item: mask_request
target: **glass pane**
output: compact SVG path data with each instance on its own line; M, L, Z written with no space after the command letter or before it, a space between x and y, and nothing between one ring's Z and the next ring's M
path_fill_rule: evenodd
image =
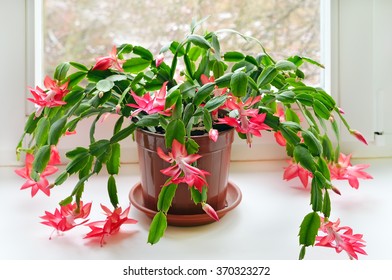
M76 61L93 65L96 57L108 54L113 44L128 43L145 46L152 49L156 55L164 44L173 40L182 40L188 32L192 18L200 19L209 16L208 20L203 23L199 34L206 30L213 30L230 28L259 39L270 54L277 59L298 54L320 61L320 1L310 0L245 0L241 1L221 0L190 0L186 1L172 0L148 0L144 1L136 0L113 0L107 1L85 0L44 0L44 73L51 75L55 66L63 61ZM256 53L261 52L261 47L254 43L246 43L240 36L226 35L230 37L222 42L222 51L241 50ZM313 66L307 66L304 70L307 75L308 82L315 84L320 84L320 69Z

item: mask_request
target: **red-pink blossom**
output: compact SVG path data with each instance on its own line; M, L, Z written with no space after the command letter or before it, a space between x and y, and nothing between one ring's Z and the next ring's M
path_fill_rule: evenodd
M72 130L72 131L67 130L65 133L65 135L73 135L77 133L76 130Z
M358 140L367 145L368 145L368 144L365 138L360 132L356 130L350 129L350 133L355 136Z
M313 177L312 176L312 173L301 166L300 164L296 163L291 159L291 160L287 161L289 162L289 166L285 168L283 176L283 179L288 181L293 179L297 177L299 177L300 180L305 189L306 187L307 189L309 178Z
M45 210L45 215L40 217L41 219L46 220L40 223L52 227L59 232L64 232L69 230L79 225L86 223L89 220L85 220L79 223L75 223L77 219L86 219L90 213L92 203L87 203L84 206L82 200L78 208L77 203L70 204L60 207L60 209L55 209L54 213L51 213Z
M45 90L37 86L36 85L36 89L30 88L29 89L34 98L26 98L35 104L36 108L36 116L38 117L41 113L44 108L47 107L54 107L61 106L67 103L63 101L64 96L69 92L68 88L68 82L61 84L57 81L53 80L48 76L46 76L44 82Z
M200 79L200 80L203 85L209 83L216 81L214 80L216 79L212 76L209 77L204 74L201 74ZM216 98L216 96L220 96L227 92L227 88L220 88L217 86L215 86L213 92L213 94ZM227 105L223 104L216 109L211 112L211 115L214 121L218 119L219 110L221 110L225 108L226 106ZM204 106L204 104L201 104L201 106Z
M214 75L209 77L204 74L201 74L200 79L201 83L204 85L204 84L216 82L215 81ZM215 86L213 91L213 95L216 96L221 96L222 94L227 92L227 88L220 88L217 86Z
M219 217L217 213L216 212L213 207L206 203L202 203L202 207L203 211L207 214L212 218L217 221L219 221Z
M171 163L175 164L165 169L160 170L162 173L172 178L167 184L172 183L176 184L184 182L190 187L194 186L197 190L202 191L203 186L207 186L207 184L205 176L210 174L208 172L199 169L191 165L194 162L200 158L201 156L197 154L193 154L189 155L186 150L185 145L183 145L174 138L172 145L172 149L167 156L159 146L157 152L159 156L165 161Z
M274 133L274 136L277 143L281 146L286 146L286 142L287 143L285 138L283 136L281 132L282 131L278 131Z
M282 104L278 102L277 106L275 116L279 117L279 121L282 122L286 122L286 120L284 108ZM287 141L286 140L283 136L281 132L282 131L276 131L274 134L275 139L277 143L281 146L286 146ZM298 136L300 136L301 138L300 132L298 132ZM297 113L298 118L300 118ZM300 120L301 122L301 119ZM302 142L302 139L301 140Z
M112 50L108 56L105 56L96 58L96 63L92 69L93 70L99 70L103 71L108 69L112 67L116 68L118 71L122 72L124 71L122 67L122 66L125 61L123 60L118 59L117 54L117 50L116 46L112 46Z
M49 182L46 177L53 174L57 172L58 168L54 166L48 165L43 172L39 175L40 177L38 182L34 181L31 177L32 168L32 164L34 160L34 156L31 154L26 154L25 163L25 167L20 169L15 169L15 173L22 177L26 179L26 182L22 185L21 189L26 189L31 187L31 196L34 197L37 193L40 190L48 196L50 196Z
M286 121L285 114L283 106L279 103L278 102L276 109L276 113L273 115L277 115L275 116L279 117L279 121L281 122L285 122Z
M326 234L325 236L317 236L316 238L317 244L316 242L315 246L321 246L333 248L339 253L344 250L348 254L350 259L358 259L357 253L367 255L367 254L362 248L366 246L364 240L362 239L363 235L361 234L353 234L353 231L349 226L339 227L340 222L339 218L336 222L330 222L332 221L325 222L324 219L321 219L321 225L319 231Z
M52 165L56 165L61 164L61 160L57 147L54 145L51 146L51 151L49 163L47 164Z
M138 109L132 113L132 117L137 115L144 110L147 114L151 114L158 113L166 116L170 116L171 114L172 107L165 109L166 93L167 95L166 88L167 82L164 82L159 92L152 93L147 93L142 97L138 96L132 91L131 94L137 104L127 104L127 106Z
M223 119L219 119L218 123L222 124L226 124L235 128L237 132L245 134L247 139L247 143L251 146L251 139L252 135L259 137L261 137L261 130L270 130L270 127L264 123L267 114L263 113L259 114L257 108L251 108L253 105L260 101L261 96L253 97L248 98L244 103L239 97L238 99L232 96L226 101L226 107L237 115L235 117L229 116L225 116Z
M133 219L128 218L129 210L130 212L130 207L127 207L122 213L122 209L120 206L112 211L105 206L101 204L101 208L103 209L104 213L107 217L104 221L97 221L86 224L89 228L90 226L91 232L87 233L84 238L88 238L99 237L101 246L103 246L105 237L113 235L119 232L120 228L123 224L134 224L138 222Z
M201 74L200 79L200 80L203 85L208 83L216 81L215 80L215 78L213 76L209 77L204 74Z
M212 141L216 142L218 138L219 132L218 134L218 130L214 129L210 129L209 132L209 137Z
M330 164L329 167L331 175L331 179L343 180L347 180L352 188L358 189L359 185L359 179L372 179L373 177L369 174L362 170L369 167L369 164L364 164L352 165L350 161L352 155L346 155L341 152L338 162Z

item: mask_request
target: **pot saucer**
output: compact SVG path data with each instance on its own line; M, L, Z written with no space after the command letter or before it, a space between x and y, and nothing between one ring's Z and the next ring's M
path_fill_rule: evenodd
M215 221L210 217L206 214L176 215L178 214L167 214L167 220L169 225L185 227L202 225L212 223ZM242 194L240 190L236 185L231 182L228 182L227 191L226 202L227 206L220 210L216 211L219 217L222 218L226 214L235 208L240 203L242 198ZM129 194L129 198L132 205L140 211L146 214L148 217L153 218L157 212L153 210L149 209L144 206L141 183L139 182L132 188Z

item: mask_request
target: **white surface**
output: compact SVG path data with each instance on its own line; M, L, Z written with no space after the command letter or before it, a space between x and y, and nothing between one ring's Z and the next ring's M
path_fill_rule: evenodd
M138 220L138 224L124 226L118 235L107 239L107 243L102 249L97 241L82 239L89 229L82 226L66 233L62 236L53 235L52 241L48 239L53 229L38 223L45 210L53 211L57 203L72 191L74 179L53 190L50 199L41 193L31 199L29 190L19 191L24 180L13 174L13 168L7 167L0 168L1 183L0 190L2 220L0 259L88 259L92 260L105 259L251 259L284 260L297 259L299 251L298 240L298 229L304 215L310 212L308 191L297 187L299 182L281 180L283 167L287 164L282 161L266 161L262 162L232 162L230 180L242 189L243 199L239 206L223 218L220 222L204 226L186 228L169 227L163 239L157 244L152 246L146 243L148 233L149 219L135 208L131 209L130 216ZM392 159L366 159L359 162L372 164L368 171L374 176L374 180L361 180L359 190L355 190L345 184L337 184L343 196L331 195L333 206L331 219L341 218L341 223L352 227L355 233L362 233L367 243L366 249L368 256L359 256L364 260L389 260L392 247L389 237L391 230L390 218L392 211L391 195L392 167ZM109 204L106 194L106 176L100 175L89 180L84 197L84 201L93 201L91 220L103 219L98 203ZM128 205L128 194L131 187L139 181L138 165L124 165L118 178L118 189L123 209ZM337 255L333 249L316 247L307 249L307 259L348 259L344 253Z

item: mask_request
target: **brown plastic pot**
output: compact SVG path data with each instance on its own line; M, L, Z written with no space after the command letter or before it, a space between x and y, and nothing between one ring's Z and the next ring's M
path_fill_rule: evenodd
M211 205L215 210L220 210L227 206L226 199L230 161L231 147L233 140L234 130L230 129L219 133L217 143L210 140L208 135L196 136L192 137L200 146L198 154L202 156L197 162L197 167L210 173L206 177L208 185L208 196L207 203ZM136 140L138 148L139 163L141 175L141 180L142 194L144 207L156 211L157 200L162 186L167 181L168 177L159 171L170 166L170 164L162 160L156 152L158 147L161 147L166 154L168 151L165 146L164 135L150 132L138 129L136 132ZM188 215L204 213L200 205L195 205L191 198L189 187L182 182L178 187L170 209L168 214Z

